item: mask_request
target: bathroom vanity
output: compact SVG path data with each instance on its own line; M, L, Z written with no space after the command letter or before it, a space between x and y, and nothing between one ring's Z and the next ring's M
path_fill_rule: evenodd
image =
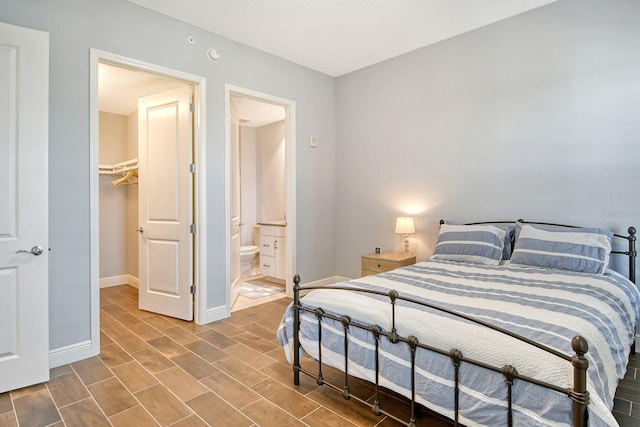
M287 270L286 263L286 221L269 221L267 222L259 222L260 228L260 273L266 276L267 279L282 283L286 281Z

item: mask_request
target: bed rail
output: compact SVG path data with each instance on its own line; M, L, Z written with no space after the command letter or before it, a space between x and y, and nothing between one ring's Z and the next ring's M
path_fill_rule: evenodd
M459 425L459 368L462 363L469 363L504 375L507 389L508 406L506 415L508 426L513 426L511 387L516 379L538 385L565 395L572 399L574 427L583 427L587 426L589 395L587 388L587 377L588 361L584 356L588 350L588 343L583 337L577 336L572 339L572 348L575 354L569 355L494 325L461 313L401 295L395 289L388 292L334 285L324 286L300 286L300 276L296 274L294 278L294 312L293 351L294 359L293 372L295 386L300 384L300 372L315 379L318 385L326 385L342 393L345 399L353 398L369 406L376 415L384 414L400 422L406 422L383 410L380 405L379 394L379 342L383 337L393 344L403 343L409 347L411 356L411 382L410 419L407 425L411 427L416 425L415 355L418 348L449 356L454 367L454 425ZM420 343L415 336L402 336L397 333L395 319L397 300L405 301L434 309L475 323L510 336L572 363L574 375L573 387L568 389L533 378L519 374L516 368L510 365L498 367L464 356L458 349L441 349ZM345 367L348 367L348 330L352 327L366 330L371 333L375 342L375 393L374 402L370 403L351 395L349 391L349 371L345 369L344 386L340 387L325 380L322 373L322 319L331 319L343 325L344 341ZM330 289L369 293L388 297L391 306L392 316L391 330L386 331L378 325L367 326L353 321L347 316L339 316L327 313L318 307L308 307L300 303L300 292L314 289ZM318 320L318 372L314 373L302 367L300 361L300 343L299 336L301 311L312 313Z

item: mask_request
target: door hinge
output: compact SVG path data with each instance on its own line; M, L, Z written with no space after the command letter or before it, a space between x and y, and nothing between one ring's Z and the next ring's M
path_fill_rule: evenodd
M193 113L194 111L195 113L195 105L194 103L190 103L189 107L189 111Z
M195 294L196 287L195 285L191 285L190 288L190 292L191 294Z
M190 166L190 173L195 174L196 172L196 165L193 163L191 163Z
M191 234L195 234L196 232L196 225L194 224L190 224L190 232Z

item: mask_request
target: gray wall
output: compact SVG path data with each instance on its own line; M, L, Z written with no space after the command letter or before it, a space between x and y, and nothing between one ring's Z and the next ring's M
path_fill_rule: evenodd
M400 251L400 236L394 234L394 217L403 214L415 214L417 234L412 236L420 260L430 255L437 237L437 221L442 218L459 221L526 218L606 227L624 233L629 225L640 226L639 182L640 132L640 1L561 0L555 3L344 76L337 78L337 171L336 274L352 277L360 276L360 255L381 244L384 250Z
M333 274L333 236L335 189L335 79L120 0L0 0L0 21L50 32L50 120L49 129L50 213L50 345L52 349L74 344L90 339L90 290L89 165L89 49L94 48L206 77L207 81L207 145L208 259L208 308L225 303L225 247L224 92L227 83L296 101L296 128L298 141L307 141L310 135L318 135L323 144L322 149L310 150L303 143L297 149L297 268L306 280L316 280ZM205 55L209 46L219 49L223 57L216 63L210 62ZM187 35L195 35L197 43L191 46L187 41ZM327 260L319 264L316 259Z

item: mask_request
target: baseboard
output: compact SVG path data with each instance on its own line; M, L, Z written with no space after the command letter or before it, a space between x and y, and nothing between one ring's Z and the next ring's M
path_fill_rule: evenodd
M127 275L128 279L127 284L137 289L139 284L139 280L138 278L131 275Z
M91 341L89 340L51 350L49 351L49 362L50 368L53 368L67 364L98 355L100 351L94 351Z
M136 288L138 288L139 279L129 274L115 276L100 278L100 288L104 288L122 285L127 284Z

